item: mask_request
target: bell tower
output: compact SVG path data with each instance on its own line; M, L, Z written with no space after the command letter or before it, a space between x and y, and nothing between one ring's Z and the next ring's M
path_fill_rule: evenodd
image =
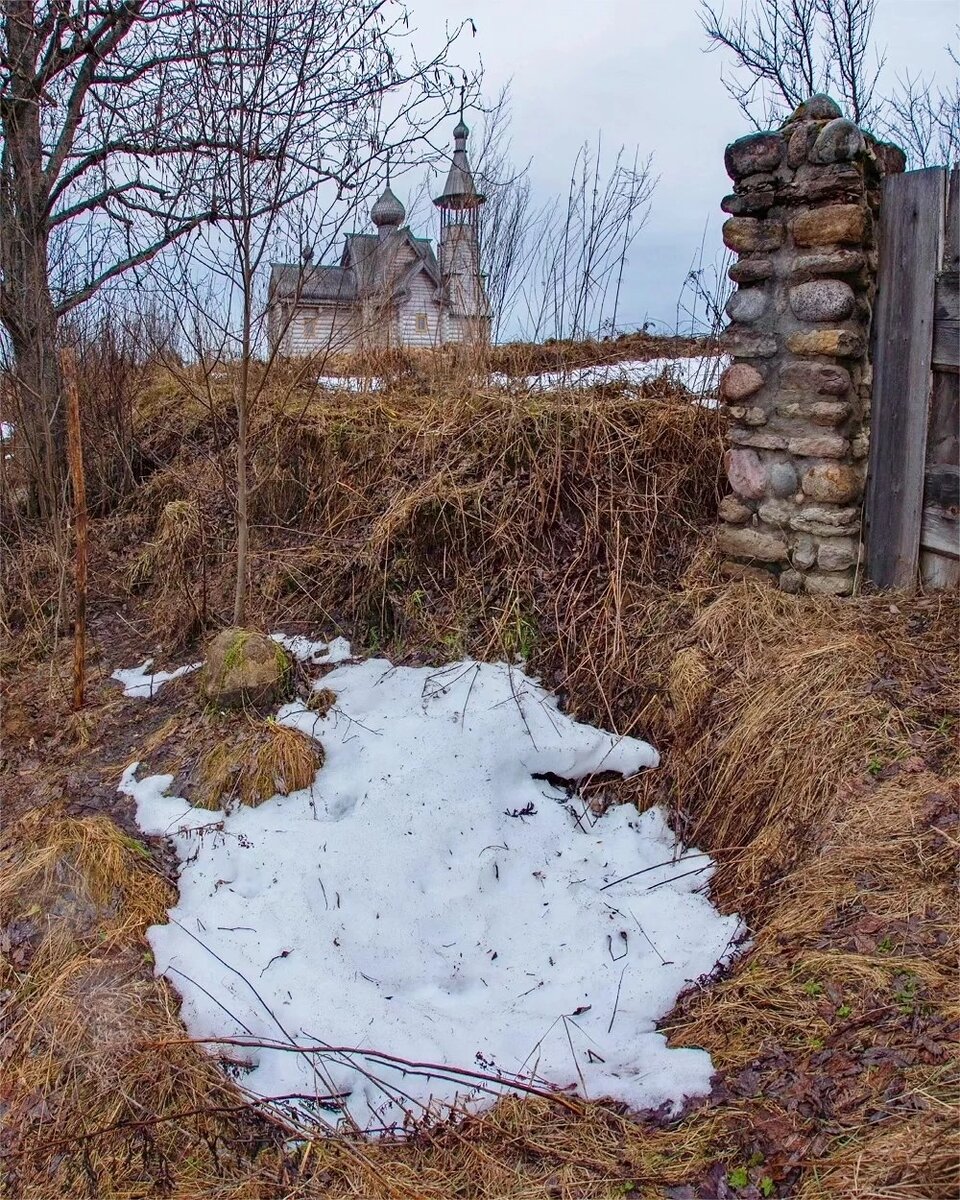
M434 201L440 212L439 264L443 280L446 306L446 328L444 340L452 342L488 341L491 315L480 269L480 216L485 197L477 191L466 150L469 130L463 119L463 103L461 97L461 115L454 131L454 151L443 191Z

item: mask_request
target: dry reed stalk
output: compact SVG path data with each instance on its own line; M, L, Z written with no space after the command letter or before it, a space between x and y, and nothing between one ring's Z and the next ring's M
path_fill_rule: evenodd
M68 461L74 502L75 544L75 601L74 626L73 709L78 712L84 705L88 547L88 516L82 446L79 398L77 386L75 356L71 350L65 348L59 355L67 402Z

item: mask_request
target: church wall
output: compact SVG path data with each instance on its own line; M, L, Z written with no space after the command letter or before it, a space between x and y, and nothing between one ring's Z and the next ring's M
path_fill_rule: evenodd
M436 287L426 274L420 272L412 279L409 286L409 297L403 301L400 308L398 333L400 345L418 347L431 347L441 344L443 337L441 326L441 310L436 298ZM426 327L418 327L417 316L423 318L418 324Z
M320 352L339 353L354 350L357 337L356 321L353 312L333 306L301 307L295 314L287 332L284 343L285 353L294 356L303 356Z

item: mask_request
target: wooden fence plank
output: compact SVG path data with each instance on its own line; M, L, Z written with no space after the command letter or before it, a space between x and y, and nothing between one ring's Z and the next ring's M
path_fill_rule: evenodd
M933 348L933 367L960 371L960 271L945 271L937 277L935 295Z
M867 576L881 587L911 588L916 587L922 514L928 414L930 400L935 278L940 269L943 244L946 174L944 168L933 168L890 177L884 181L880 221L878 289L876 300L870 467L867 506Z
M947 187L948 188L942 270L949 272L960 271L960 167L955 167L951 172Z

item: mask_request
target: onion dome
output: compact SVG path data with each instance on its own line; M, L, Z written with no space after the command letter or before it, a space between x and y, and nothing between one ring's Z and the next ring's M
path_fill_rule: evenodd
M406 213L404 206L392 191L388 182L383 192L371 208L370 213L371 220L380 232L387 232L391 229L399 228L405 219Z

